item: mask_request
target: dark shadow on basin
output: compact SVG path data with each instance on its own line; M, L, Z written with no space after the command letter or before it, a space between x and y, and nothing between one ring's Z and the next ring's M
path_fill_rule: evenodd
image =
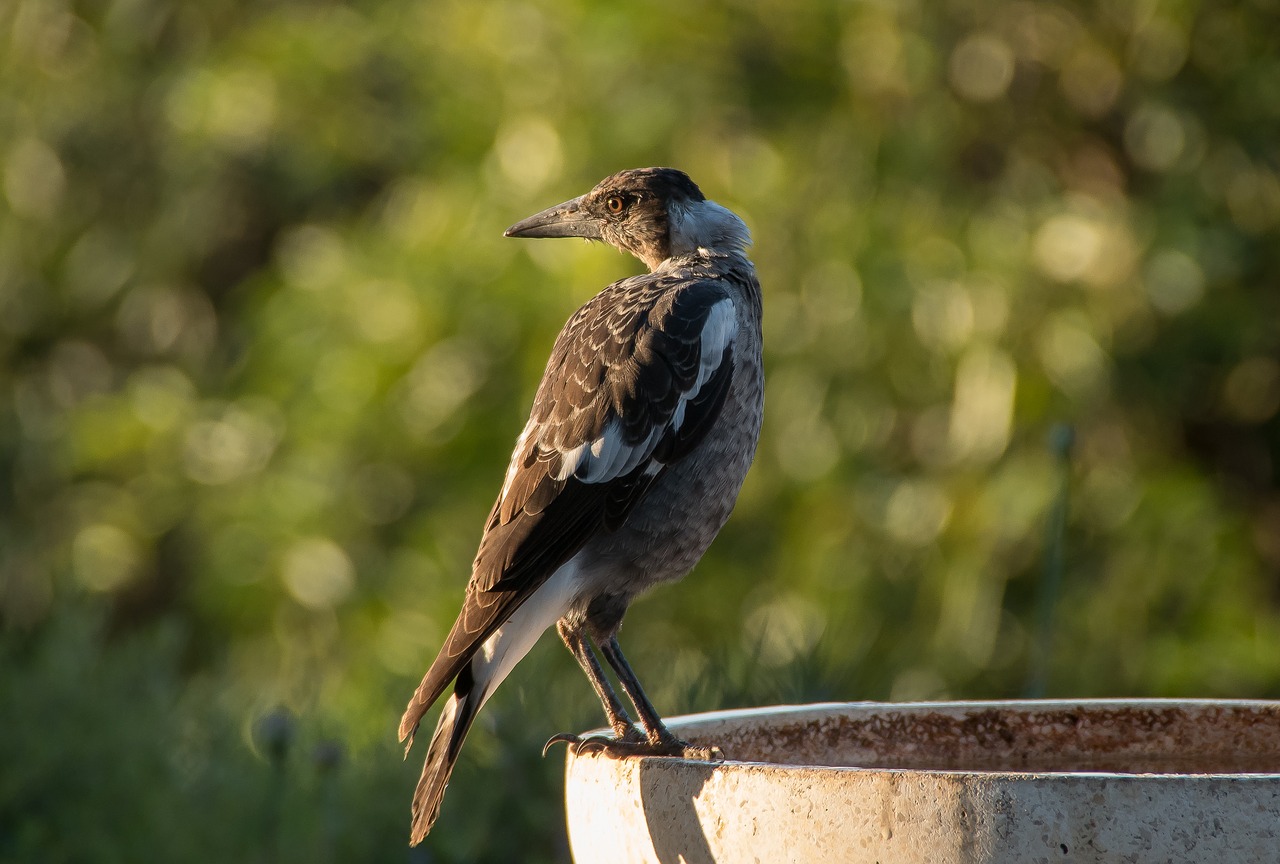
M645 758L640 767L640 785L642 806L649 833L658 861L662 864L714 864L715 860L694 805L716 768L715 763L698 763L665 758Z

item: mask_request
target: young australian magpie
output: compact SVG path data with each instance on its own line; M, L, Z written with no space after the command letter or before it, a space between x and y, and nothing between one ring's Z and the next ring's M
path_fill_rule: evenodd
M600 697L614 738L559 735L551 740L633 754L695 755L664 726L618 646L618 629L632 599L655 584L680 579L694 566L727 520L754 455L763 412L760 285L746 251L751 236L741 218L706 198L685 173L668 167L614 173L587 193L529 217L508 228L505 236L531 238L577 237L604 241L643 260L649 272L612 283L573 314L559 335L482 535L461 612L403 715L398 733L408 749L425 712L453 685L431 740L412 805L412 843L421 842L437 819L443 793L467 731L484 703L546 629L554 625ZM615 671L642 724L638 729L605 677L596 650Z

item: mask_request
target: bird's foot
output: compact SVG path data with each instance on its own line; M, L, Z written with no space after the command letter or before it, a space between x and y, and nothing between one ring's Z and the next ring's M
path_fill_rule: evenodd
M645 741L643 750L637 755L669 756L693 761L712 762L723 762L726 756L720 747L713 745L697 745L681 740L668 731L664 726L657 735L651 734Z
M644 744L646 740L644 733L634 726L629 726L624 729L615 730L615 737L603 735L582 736L571 733L559 733L548 740L544 746L542 753L544 757L553 745L559 743L566 743L573 752L594 752L616 746L623 747Z
M555 743L566 742L576 755L596 753L615 758L654 756L676 757L695 761L716 762L725 761L724 753L719 747L695 745L680 740L671 735L647 737L633 729L633 734L617 737L611 737L603 735L579 736L563 732L549 740L544 748L543 755Z

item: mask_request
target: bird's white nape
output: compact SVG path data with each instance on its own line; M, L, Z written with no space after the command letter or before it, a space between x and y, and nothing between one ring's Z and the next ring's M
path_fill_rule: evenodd
M726 208L709 200L694 202L672 203L669 208L669 242L671 255L692 254L701 249L720 253L744 251L751 243L750 231L743 220Z

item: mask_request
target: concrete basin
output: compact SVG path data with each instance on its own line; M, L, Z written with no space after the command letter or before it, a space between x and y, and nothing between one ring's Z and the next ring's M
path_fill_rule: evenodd
M1280 862L1280 702L1225 700L1084 700L1072 701L824 704L710 713L671 719L671 729L690 742L721 747L727 760L712 764L669 758L625 758L569 754L566 775L566 804L571 850L577 864L749 862L876 862L880 864L991 862L1199 862L1242 864Z

